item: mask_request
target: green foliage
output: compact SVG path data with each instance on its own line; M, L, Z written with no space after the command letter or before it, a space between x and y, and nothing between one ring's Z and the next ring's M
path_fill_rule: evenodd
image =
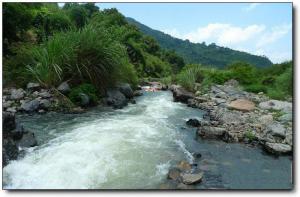
M176 51L176 53L183 57L186 63L191 64L213 65L219 68L223 68L227 65L231 64L237 61L241 61L246 62L260 68L265 67L272 65L272 63L267 57L254 55L245 52L234 50L224 47L217 46L213 43L209 45L203 43L191 43L190 41L178 39L171 36L162 32L152 29L138 22L131 18L126 18L128 22L135 25L145 34L151 36L156 39L162 48Z
M262 92L266 93L267 91L267 87L264 85L257 83L253 83L255 84L251 84L244 87L244 90L250 92L257 93Z
M229 65L228 69L231 71L231 76L232 74L233 79L235 79L241 83L246 85L251 84L256 81L257 78L256 73L256 68L253 66L247 63L240 62L236 62L236 63Z
M250 141L250 142L256 140L256 138L255 134L251 131L250 130L244 133L244 137Z
M178 83L188 90L193 91L194 91L194 87L196 82L200 82L199 83L203 81L203 70L200 65L186 65L188 66L184 67L182 71L177 75L177 79Z
M84 83L72 89L68 96L73 103L78 104L80 101L80 94L84 93L85 94L91 99L91 103L95 104L98 101L97 92L96 88L91 84L88 84Z

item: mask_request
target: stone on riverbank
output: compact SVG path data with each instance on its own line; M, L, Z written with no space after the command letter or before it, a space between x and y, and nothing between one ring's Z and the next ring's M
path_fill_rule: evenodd
M264 109L271 110L269 109L277 110L281 110L288 113L288 112L292 112L292 103L284 101L272 100L268 100L270 101L267 101L259 103L259 107L262 109Z
M25 91L21 88L17 89L11 89L10 95L10 99L13 100L19 100L23 98L24 98L25 94Z
M63 94L68 94L71 90L71 89L68 83L66 82L64 82L60 84L57 88L57 90L61 92Z
M197 133L198 135L204 138L215 139L222 138L224 135L226 130L225 128L215 127L207 126L203 126L198 128Z
M255 104L251 101L244 99L238 99L236 100L231 102L228 107L229 109L233 109L241 111L246 112L254 110L255 106Z
M267 126L267 132L271 134L273 136L278 137L285 138L285 128L280 123L276 123L276 122Z
M39 83L36 83L30 82L28 83L26 88L28 89L26 90L32 91L36 91L40 90L41 87Z
M127 100L125 96L117 89L112 89L107 91L107 104L112 106L117 109L123 108L123 107L127 105Z
M24 102L21 106L21 109L25 111L26 112L33 112L37 110L38 110L40 103L41 102L37 99L35 99L28 102Z
M265 146L265 150L270 153L278 155L279 154L287 154L291 152L292 151L292 147L291 146L287 144L275 143L266 142L264 148Z
M181 87L178 87L174 89L173 92L174 101L176 102L180 102L185 103L187 104L189 99L190 99L194 98L194 94L188 91Z

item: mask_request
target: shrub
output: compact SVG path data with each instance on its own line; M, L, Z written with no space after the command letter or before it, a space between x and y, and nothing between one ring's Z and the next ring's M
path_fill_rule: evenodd
M266 93L267 91L267 87L264 85L257 83L255 84L253 84L245 86L244 89L246 91L256 93L262 92Z
M68 96L72 102L78 104L80 101L80 94L83 93L87 95L88 95L91 100L92 103L94 104L98 101L97 92L96 88L93 85L89 84L85 84L87 83L77 86L77 87L72 89Z
M250 141L250 142L255 140L256 138L255 134L249 130L250 131L248 131L244 133L244 137Z

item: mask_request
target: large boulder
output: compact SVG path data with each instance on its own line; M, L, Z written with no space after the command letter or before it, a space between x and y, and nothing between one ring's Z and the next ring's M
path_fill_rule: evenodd
M275 143L266 142L264 147L267 152L274 154L286 154L291 153L292 149L292 147L291 146L287 144Z
M12 113L7 112L3 112L2 115L2 124L3 134L4 136L2 137L5 137L7 133L15 129L16 127L15 119L15 115Z
M285 138L285 130L284 126L279 123L275 122L276 123L273 123L267 126L267 133L269 133L273 136L278 137Z
M288 113L292 112L292 103L290 102L274 100L270 100L268 101L267 101L259 103L259 107L262 109L266 109L268 110L272 109L277 110L281 110Z
M33 133L29 131L25 133L24 133L22 137L18 142L17 140L17 146L21 148L28 148L32 147L37 146L37 141L35 137L34 133Z
M233 109L245 112L251 111L255 109L255 104L251 101L244 99L238 99L233 101L228 105L229 110L230 109Z
M25 94L25 91L23 89L19 88L20 89L12 89L10 93L10 99L13 100L19 100L23 98L24 98Z
M21 109L25 111L26 112L33 112L39 109L40 103L41 102L37 99L35 99L28 102L24 102L21 106Z
M182 182L185 184L189 185L191 184L195 184L202 181L203 175L203 173L201 172L193 174L191 173L181 173Z
M127 105L127 100L125 96L117 89L112 89L107 91L107 104L112 106L117 109L122 108Z
M32 91L36 91L40 90L41 87L39 83L37 83L29 82L27 85L27 90Z
M133 98L134 94L133 95L133 90L132 90L130 85L127 83L126 83L119 85L118 88L121 93L125 95L125 97L129 99Z
M64 82L60 84L57 88L57 90L64 94L68 94L71 90L71 89L68 83L66 82Z
M197 133L198 135L204 138L216 139L223 138L224 134L225 134L226 130L225 128L215 127L207 126L203 126L198 128Z
M175 102L180 102L185 103L187 104L189 99L190 99L194 98L194 94L188 91L181 87L178 87L174 89L173 92L173 97Z
M3 139L3 143L2 156L3 161L2 162L3 167L7 165L10 160L14 160L17 159L18 155L18 149L15 142L10 138L6 138L8 139Z

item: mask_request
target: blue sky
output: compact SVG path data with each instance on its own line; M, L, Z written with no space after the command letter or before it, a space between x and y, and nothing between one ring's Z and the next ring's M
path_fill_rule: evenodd
M100 9L109 8L117 8L124 16L131 17L144 24L154 29L160 30L173 36L184 39L188 39L192 42L198 42L215 43L219 45L259 55L266 55L272 61L276 63L292 59L292 3L97 3Z

